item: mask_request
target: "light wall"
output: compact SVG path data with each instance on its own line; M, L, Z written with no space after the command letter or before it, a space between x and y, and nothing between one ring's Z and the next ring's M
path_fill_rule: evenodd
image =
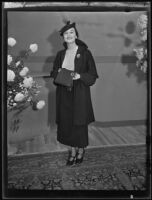
M52 79L42 77L41 75L48 75L52 67L52 62L58 50L63 49L62 42L63 42L58 32L63 25L63 20L68 19L75 22L81 39L86 42L94 57L96 64L99 77L95 85L91 87L92 99L96 121L104 122L134 120L146 120L147 102L147 89L145 76L137 70L135 63L136 59L133 54L133 50L140 41L139 35L136 24L137 19L142 12L131 12L127 13L123 12L42 12L33 12L29 11L25 12L21 11L16 12L8 12L8 36L13 37L17 40L17 44L11 50L13 55L18 55L21 51L27 49L31 43L38 43L38 51L26 60L25 64L29 67L31 74L35 76L40 75L36 79L41 86L39 99L43 99L46 101L46 105L43 110L35 112L29 109L24 112L22 117L24 122L21 127L24 130L30 134L42 134L50 131L50 125L53 125L55 120L55 87L52 82ZM7 117L10 124L10 116Z

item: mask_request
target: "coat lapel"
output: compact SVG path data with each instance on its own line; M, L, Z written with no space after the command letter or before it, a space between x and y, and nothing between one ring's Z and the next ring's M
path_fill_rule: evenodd
M78 46L78 50L77 50L74 62L76 63L74 63L75 65L75 70L78 74L80 71L80 70L82 63L82 57L81 59L82 55L82 50L81 46Z

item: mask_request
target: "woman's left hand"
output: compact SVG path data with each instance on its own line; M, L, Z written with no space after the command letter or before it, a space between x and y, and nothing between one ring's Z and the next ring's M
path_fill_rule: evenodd
M74 75L73 80L77 80L80 79L80 74L76 73L75 72L75 77Z

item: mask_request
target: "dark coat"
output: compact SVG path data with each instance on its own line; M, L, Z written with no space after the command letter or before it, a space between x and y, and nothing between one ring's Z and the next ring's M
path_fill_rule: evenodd
M74 125L85 125L95 121L94 115L91 98L90 88L95 82L98 77L98 76L95 63L92 55L86 44L81 41L78 43L78 49L75 58L74 63L75 61L75 72L79 73L80 75L80 79L76 80L74 80L74 85L73 90L74 88L73 109L73 121ZM66 49L59 51L56 56L53 66L53 70L51 72L51 77L55 78L57 76L58 70L62 65L65 55ZM60 116L59 115L59 105L63 104L62 103L62 100L60 95L62 87L53 83L57 86L56 93L56 123L59 123Z

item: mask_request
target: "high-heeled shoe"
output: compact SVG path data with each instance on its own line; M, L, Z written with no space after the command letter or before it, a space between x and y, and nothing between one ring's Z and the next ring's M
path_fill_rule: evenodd
M73 157L72 153L70 153L67 161L66 165L70 166L75 164L76 158L76 152L74 156Z
M79 149L76 156L76 160L75 163L77 164L81 164L83 161L84 156L85 152L85 149L83 147L82 153Z

